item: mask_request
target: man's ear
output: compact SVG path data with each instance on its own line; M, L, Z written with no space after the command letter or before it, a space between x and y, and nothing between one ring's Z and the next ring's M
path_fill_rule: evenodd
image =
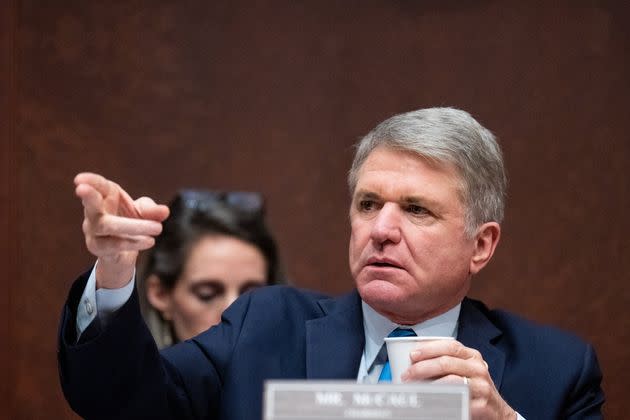
M172 316L172 301L171 290L167 289L160 281L158 277L154 274L151 274L146 280L146 287L147 299L150 305L159 312L160 312L164 320L171 320Z
M495 222L487 222L479 227L476 233L473 253L470 264L470 274L476 274L484 267L485 267L492 257L500 238L501 229L499 224Z

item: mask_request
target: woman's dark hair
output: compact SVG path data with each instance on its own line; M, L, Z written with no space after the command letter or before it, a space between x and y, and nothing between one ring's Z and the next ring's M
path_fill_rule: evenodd
M279 266L278 254L275 242L265 223L264 216L264 199L259 193L249 192L224 192L200 190L181 190L169 204L170 215L163 223L163 231L156 239L154 247L149 251L141 277L145 278L154 273L166 288L172 289L181 274L190 251L200 238L213 234L227 235L244 241L256 247L264 256L267 268L266 278L267 284L284 283Z

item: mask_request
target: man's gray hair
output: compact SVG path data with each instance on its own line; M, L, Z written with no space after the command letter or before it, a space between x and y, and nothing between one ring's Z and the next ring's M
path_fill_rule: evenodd
M429 108L396 115L382 122L362 139L357 145L356 152L348 178L351 194L356 189L360 167L375 148L382 146L414 153L431 161L453 164L457 170L461 183L461 199L466 208L466 231L470 236L474 235L476 228L485 222L494 221L499 223L503 220L507 181L501 151L494 135L480 124L468 113L462 110L451 108Z

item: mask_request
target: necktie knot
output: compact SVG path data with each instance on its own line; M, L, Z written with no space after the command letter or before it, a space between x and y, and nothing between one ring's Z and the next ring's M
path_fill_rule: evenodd
M417 335L414 330L407 328L395 328L387 337L409 337ZM383 367L383 368L379 377L378 382L391 382L392 377L391 376L391 370L389 361L387 360Z
M416 332L412 329L406 328L396 328L387 336L390 337L401 337L416 336Z

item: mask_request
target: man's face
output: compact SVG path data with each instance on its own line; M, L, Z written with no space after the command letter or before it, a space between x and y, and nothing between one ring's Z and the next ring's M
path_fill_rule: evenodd
M370 154L359 170L357 183L350 208L351 234L349 249L350 268L362 299L379 313L400 324L414 324L446 311L461 301L469 289L471 276L476 267L471 263L476 241L465 234L465 208L460 198L458 174L452 165L431 163L415 154L379 146Z

